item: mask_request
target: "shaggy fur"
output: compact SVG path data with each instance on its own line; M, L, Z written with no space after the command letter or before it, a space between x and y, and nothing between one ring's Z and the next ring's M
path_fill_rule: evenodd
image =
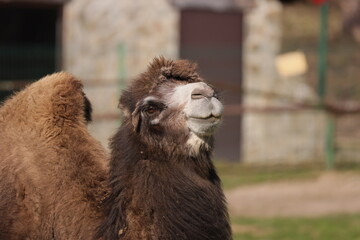
M196 155L188 154L192 151L186 143L192 135L184 125L182 111L175 109L161 116L160 123L154 123L154 117L160 116L161 112L168 107L164 102L153 102L152 108L143 104L149 99L157 98L164 99L167 93L177 86L202 81L196 72L196 66L188 61L172 61L161 58L154 60L147 71L134 81L122 95L119 104L124 114L123 124L111 141L112 156L110 166L111 194L104 204L106 218L99 229L98 237L103 239L142 240L180 240L184 239L197 240L226 240L231 239L231 233L226 205L219 178L211 161L212 143L212 136L204 140L205 144L199 144L199 150Z
M5 102L0 109L0 240L25 239L41 240L57 239L82 239L87 240L93 238L95 230L103 217L99 206L106 193L107 165L107 155L101 145L90 136L86 127L86 121L91 119L91 105L82 93L82 83L67 73L58 73L46 77L31 85Z
M172 91L178 86L204 81L196 74L196 66L188 61L172 61L161 58L155 60L146 72L133 82L120 98L120 105L124 114L123 124L111 141L112 157L110 163L110 190L107 188L108 180L107 156L103 148L87 133L86 124L91 118L91 106L82 91L82 83L65 73L60 73L48 76L33 84L4 103L0 110L0 239L60 239L93 239L97 229L97 238L106 239L139 240L156 239L227 240L232 238L225 201L220 182L210 158L212 150L213 135L197 137L187 128L182 107L167 103ZM110 196L102 203L109 190Z

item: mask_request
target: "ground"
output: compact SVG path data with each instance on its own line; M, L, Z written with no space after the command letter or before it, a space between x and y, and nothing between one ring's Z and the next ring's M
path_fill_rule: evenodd
M316 217L336 214L351 213L360 213L360 175L352 172L324 172L315 179L295 180L276 182L267 182L258 184L241 186L231 190L226 190L226 195L229 205L231 216L251 217L312 217Z

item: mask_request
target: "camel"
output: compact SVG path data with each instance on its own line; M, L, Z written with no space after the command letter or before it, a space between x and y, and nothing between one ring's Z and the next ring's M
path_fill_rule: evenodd
M156 57L145 72L135 79L121 95L119 105L123 114L123 123L110 142L111 158L104 149L88 132L86 126L91 117L91 105L83 93L81 82L65 72L47 76L18 93L4 103L0 109L0 239L59 240L67 239L86 240L91 239L114 240L144 240L151 239L180 240L184 239L199 240L230 240L231 236L228 212L220 180L211 159L215 131L221 121L223 107L215 90L198 75L196 65L186 60L174 61Z
M99 228L97 237L104 239L111 239L132 240L139 239L148 240L153 239L180 240L184 239L199 240L226 240L231 239L231 232L226 204L220 181L211 159L213 147L213 134L220 122L223 110L223 106L218 98L216 91L198 75L196 65L186 60L171 61L161 57L154 59L147 71L134 80L122 94L119 105L123 113L123 123L110 142L111 153L110 166L110 194L103 204L105 219Z
M3 103L0 109L0 240L25 239L39 240L46 239L90 239L94 237L96 228L104 217L99 206L102 200L107 195L108 154L100 144L87 131L86 123L91 120L91 105L83 93L81 82L69 74L63 72L47 76L32 84Z

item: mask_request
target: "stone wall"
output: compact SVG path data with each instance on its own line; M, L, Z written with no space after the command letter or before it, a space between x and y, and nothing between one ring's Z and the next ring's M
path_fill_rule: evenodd
M292 107L296 103L317 101L315 93L306 85L302 76L290 78L284 78L278 75L275 65L275 60L280 51L281 37L281 16L282 6L277 0L256 0L256 7L246 14L246 37L244 47L244 105L249 108L263 109L265 111L248 111L244 113L242 126L243 132L242 149L243 153L242 160L247 163L276 163L310 161L323 158L324 149L325 125L325 116L321 111L307 109L296 111L275 111L275 109Z
M65 69L83 80L85 84L85 91L93 104L94 112L94 121L90 126L90 131L107 147L108 139L116 130L120 123L120 113L117 109L118 98L127 81L144 70L153 57L161 55L171 58L178 58L179 46L179 11L167 0L100 0L73 0L65 7L64 18L64 58ZM244 47L244 96L243 103L248 107L255 107L264 108L268 107L289 106L288 98L297 101L316 101L315 95L303 81L301 77L290 79L285 79L278 76L275 66L275 59L280 50L281 28L281 4L276 0L256 0L252 1L238 0L235 3L242 7L247 3L251 3L252 10L246 13L244 31L246 37ZM256 112L248 111L244 113L242 125L242 160L247 163L268 163L290 161L305 161L322 157L323 150L324 126L325 116L320 112L313 110L291 112Z
M103 0L73 0L65 7L64 16L64 68L84 81L86 93L93 104L94 112L94 122L89 126L93 134L106 146L109 138L115 131L119 123L119 112L117 106L120 93L127 81L143 71L153 58L160 55L171 58L178 58L178 12L165 0L139 0L133 1Z

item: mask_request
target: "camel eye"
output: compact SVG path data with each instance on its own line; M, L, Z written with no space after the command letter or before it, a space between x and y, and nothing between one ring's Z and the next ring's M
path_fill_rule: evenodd
M146 109L146 113L150 114L151 115L158 111L159 110L154 107L154 106L150 106Z
M157 115L166 108L165 104L161 102L157 101L149 100L147 102L146 100L142 107L142 113L146 115L147 116L154 117L152 116Z
M162 104L158 103L154 104L156 103L149 103L151 104L147 104L143 109L143 111L147 116L151 116L159 114L164 108Z

